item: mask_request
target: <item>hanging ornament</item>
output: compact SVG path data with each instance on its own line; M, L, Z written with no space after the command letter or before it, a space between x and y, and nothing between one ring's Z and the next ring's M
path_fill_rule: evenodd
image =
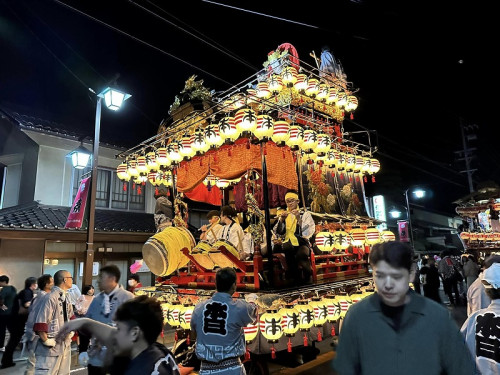
M277 310L273 309L268 309L265 313L260 316L260 320L259 324L261 333L266 339L268 343L277 343L283 334L283 330L281 321L282 317Z

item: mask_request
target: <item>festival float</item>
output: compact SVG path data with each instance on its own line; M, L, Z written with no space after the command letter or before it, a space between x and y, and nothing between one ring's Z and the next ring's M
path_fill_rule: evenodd
M218 267L232 267L236 270L238 297L250 292L258 294L259 316L257 323L245 330L249 354L273 353L334 335L336 322L343 317L351 304L374 292L367 259L371 246L379 242L395 240L393 233L376 229L378 222L366 213L364 183L374 183L380 164L371 145L355 141L344 131L344 118L352 116L358 105L357 90L347 78L341 65L327 49L318 57L312 52L312 65L301 59L293 46L285 43L269 53L262 70L227 90L216 94L203 86L203 80L190 77L170 108L169 118L160 125L158 134L120 155L123 160L117 170L118 177L126 181L133 180L138 190L148 182L158 189L167 189L175 207L174 224L151 237L143 246L144 262L157 277L157 286L138 291L154 295L163 302L166 322L189 342L189 317L196 302L210 296L215 288L215 272ZM281 240L272 231L278 208L286 207L284 196L289 189L299 192L302 210L308 210L314 218L316 229L311 241L312 284L296 288L286 287L284 255L270 250ZM197 242L187 227L189 209L184 198L218 205L227 204L230 197L234 199L237 211L245 215L254 246L251 259L241 260L233 244L222 239L211 245L203 241Z

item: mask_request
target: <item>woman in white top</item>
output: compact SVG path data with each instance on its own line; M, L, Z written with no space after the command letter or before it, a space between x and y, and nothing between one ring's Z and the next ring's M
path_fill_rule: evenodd
M229 206L223 206L221 210L220 223L223 227L218 234L218 239L227 241L231 243L237 250L240 256L240 260L245 260L249 254L245 251L243 244L244 240L244 233L242 228L239 223L235 221L237 214L233 208Z

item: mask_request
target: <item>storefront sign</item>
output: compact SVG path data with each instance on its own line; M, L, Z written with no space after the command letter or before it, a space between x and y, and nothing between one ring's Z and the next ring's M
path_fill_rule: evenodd
M380 195L378 195L373 197L373 204L374 218L385 222L386 220L386 210L384 196ZM379 230L383 230L387 229L387 225L384 223L381 224L376 226Z
M69 214L65 225L65 229L72 228L81 228L84 221L86 204L88 199L88 194L90 187L90 177L89 177L82 180Z
M402 242L409 242L408 223L408 221L406 220L398 220L398 224L399 240Z

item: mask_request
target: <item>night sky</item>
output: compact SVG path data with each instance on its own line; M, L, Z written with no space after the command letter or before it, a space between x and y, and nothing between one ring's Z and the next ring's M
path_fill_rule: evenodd
M358 88L359 106L352 121L344 121L345 131L373 130L371 142L378 145L382 170L375 184L368 183L367 193L392 188L400 190L418 184L427 184L434 192L434 198L426 204L435 209L450 209L452 201L468 193L466 176L458 172L466 168L454 152L463 148L460 123L470 126L467 134L478 137L469 144L477 148L473 164L475 183L486 180L500 181L500 158L496 151L500 133L493 114L496 85L492 82L497 75L495 52L497 44L493 27L496 14L489 2L375 1L309 1L301 3L286 1L222 1L218 2L289 20L294 23L203 1L27 0L0 0L0 106L59 123L65 128L93 137L95 113L95 102L88 88L98 92L119 72L118 86L133 95L122 111L112 113L102 110L101 141L131 147L154 135L161 121L168 116L168 109L190 75L196 74L208 88L220 91L240 82L261 68L269 52L286 41L296 46L301 59L313 64L309 54L314 51L319 57L323 46L328 45L337 59L341 62L349 80ZM361 134L356 140L366 142Z

